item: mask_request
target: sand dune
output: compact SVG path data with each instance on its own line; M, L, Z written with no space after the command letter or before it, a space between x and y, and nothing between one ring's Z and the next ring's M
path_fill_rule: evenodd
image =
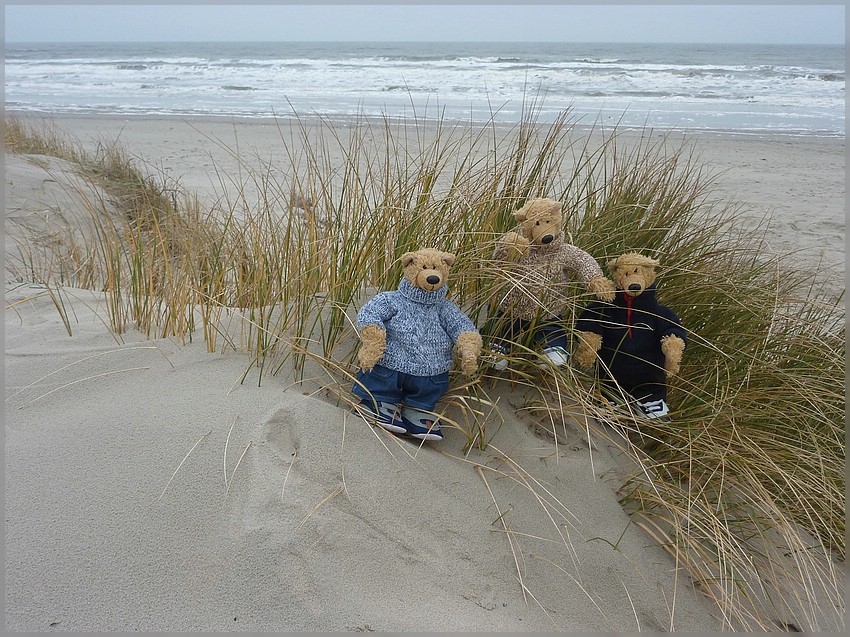
M717 607L697 590L676 561L630 520L617 501L616 476L629 468L615 444L575 423L559 432L558 445L509 411L487 450L462 453L463 437L451 429L442 443L420 445L371 427L326 396L280 378L259 382L255 371L239 382L248 362L239 352L209 354L200 339L187 345L134 333L114 335L105 327L103 294L70 288L64 296L72 337L44 287L12 278L7 267L17 229L49 238L51 230L86 231L75 179L56 162L37 164L6 155L6 629L12 631L452 631L560 632L717 631L723 626ZM708 160L732 171L722 188L747 198L756 211L770 205L779 213L778 244L804 247L806 259L843 259L843 140L799 140L788 154L781 139L734 139L719 136L706 141ZM209 138L231 142L232 125L148 120L119 121L80 118L57 123L83 138L114 138L184 183L214 197L223 185L211 179L209 161L228 171L228 153ZM248 149L269 136L269 129L247 124L238 129L241 142Z

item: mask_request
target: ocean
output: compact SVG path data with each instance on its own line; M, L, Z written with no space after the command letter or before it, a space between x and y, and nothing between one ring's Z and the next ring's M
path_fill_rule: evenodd
M5 110L57 114L106 114L130 117L160 115L181 117L260 118L321 115L330 119L364 116L437 118L448 121L515 123L524 117L548 124L567 109L576 123L688 130L713 130L845 136L845 46L793 45L538 43L217 42L213 43L70 43L5 45Z

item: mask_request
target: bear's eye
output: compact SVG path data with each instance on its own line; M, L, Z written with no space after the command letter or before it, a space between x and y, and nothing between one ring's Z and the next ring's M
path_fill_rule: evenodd
M539 220L535 222L535 225L538 226L540 225L540 221Z

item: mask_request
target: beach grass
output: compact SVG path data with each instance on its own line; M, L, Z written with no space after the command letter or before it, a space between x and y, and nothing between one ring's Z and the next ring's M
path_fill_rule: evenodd
M355 371L355 310L375 291L395 288L402 274L398 258L405 251L432 246L458 254L450 280L451 297L482 326L492 315L492 303L504 286L522 284L491 259L495 237L514 226L511 213L530 197L547 196L565 202L567 239L605 263L623 252L638 251L660 260L659 297L678 313L690 334L681 372L671 383L672 422L646 421L601 399L593 376L570 367L540 373L527 343L518 342L511 372L498 375L485 366L471 381L455 375L443 406L443 422L464 434L464 450L488 449L509 408L557 441L571 426L614 443L633 461L634 470L614 477L624 507L716 603L727 627L775 630L777 615L803 617L812 625L842 626L843 581L832 565L845 559L844 391L845 345L843 297L817 287L823 273L796 272L793 255L775 255L765 248L765 236L736 225L737 204L713 198L714 175L700 164L695 147L646 131L636 143L621 143L617 129L580 134L567 113L547 127L536 123L533 102L518 126L450 124L437 119L356 119L343 129L326 120L298 121L293 132L278 135L288 163L285 167L233 150L241 159L238 175L216 171L223 195L207 208L193 195L142 169L113 145L92 156L57 131L6 119L6 151L57 156L75 162L83 179L93 180L114 195L109 215L104 201L90 201L92 225L87 241L50 247L23 245L17 265L21 277L36 277L60 299L66 286L99 289L106 292L110 327L118 335L129 329L184 342L202 337L210 352L232 349L247 356L243 382L254 372L259 383L280 374L315 383L328 398L346 404ZM541 486L524 482L517 467L506 461L505 469L544 502ZM571 322L590 297L576 285ZM502 399L506 393L523 398L522 406Z

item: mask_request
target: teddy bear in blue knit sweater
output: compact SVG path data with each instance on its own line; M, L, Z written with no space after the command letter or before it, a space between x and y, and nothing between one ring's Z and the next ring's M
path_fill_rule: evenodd
M455 258L453 254L429 248L403 254L401 259L404 275L396 291L380 292L363 306L357 315L357 326L361 340L358 360L360 367L352 392L362 400L354 409L365 419L395 433L404 433L423 440L439 440L443 437L433 412L437 402L449 387L449 370L454 366L454 352L456 348L462 372L469 377L476 371L482 346L482 339L475 325L456 304L447 298L448 287L446 280Z

